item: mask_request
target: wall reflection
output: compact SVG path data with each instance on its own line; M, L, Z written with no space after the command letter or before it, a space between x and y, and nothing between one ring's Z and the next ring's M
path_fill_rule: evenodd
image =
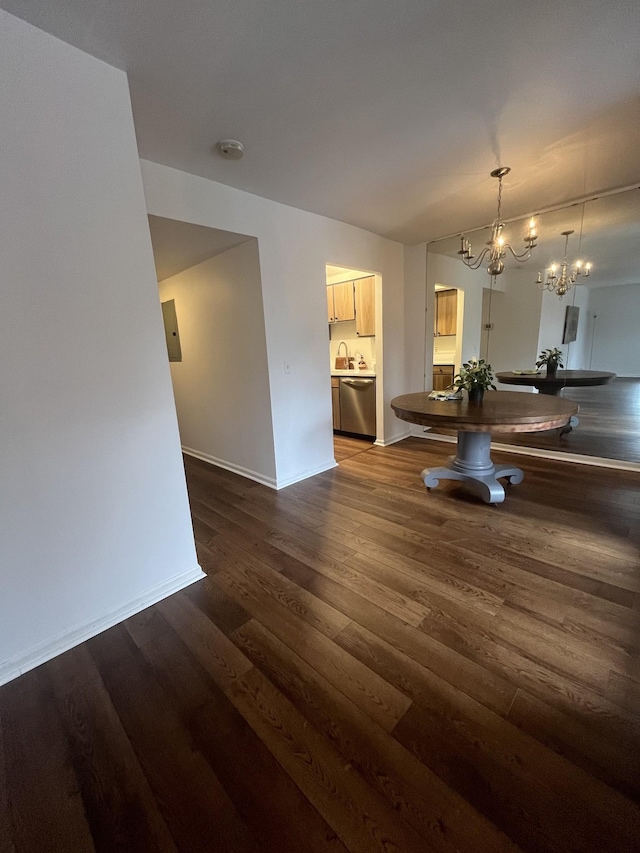
M639 418L640 414L640 189L633 188L548 212L536 217L540 243L530 259L521 265L508 258L504 272L493 280L483 269L469 271L459 259L460 235L429 243L427 263L427 299L431 299L436 288L454 288L464 294L464 309L459 318L455 365L478 353L491 363L495 372L533 369L540 350L558 346L563 352L565 369L615 372L618 378L608 385L590 388L563 388L562 395L577 401L581 406L580 425L574 432L561 438L550 434L522 434L514 442L556 451L623 460L640 464ZM568 261L587 258L593 265L590 277L574 287L563 297L536 287L537 274L563 259L565 240L562 231L574 230L569 241ZM576 341L562 343L567 306L579 308ZM529 216L506 224L505 235L517 243L528 224ZM490 237L490 227L466 233L478 252ZM523 393L537 393L531 388L500 385L503 390L519 390ZM428 361L432 352L427 338Z

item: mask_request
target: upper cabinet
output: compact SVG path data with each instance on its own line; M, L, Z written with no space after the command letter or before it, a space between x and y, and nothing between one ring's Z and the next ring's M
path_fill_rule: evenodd
M355 300L356 332L358 336L375 336L375 280L374 275L366 278L360 279L355 281Z
M353 281L343 282L327 286L328 322L332 323L356 319L356 335L361 336L375 336L375 280L374 275Z
M454 288L447 290L437 290L435 293L435 311L434 336L456 335L457 327L457 292Z
M354 286L352 281L349 281L327 286L328 316L329 322L335 322L355 319L354 294Z

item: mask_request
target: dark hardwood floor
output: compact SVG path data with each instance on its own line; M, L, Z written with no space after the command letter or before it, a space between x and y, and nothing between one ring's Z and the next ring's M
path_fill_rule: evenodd
M344 460L337 469L277 492L189 458L186 464L199 556L208 578L0 688L0 853L103 851L336 851L421 851L594 851L640 851L640 475L529 458L521 461L526 476L499 508L489 507L448 482L426 494L418 472L440 461L448 446L411 438L389 448L374 447Z
M374 445L370 438L364 438L334 433L334 453L336 461L339 463L369 449Z

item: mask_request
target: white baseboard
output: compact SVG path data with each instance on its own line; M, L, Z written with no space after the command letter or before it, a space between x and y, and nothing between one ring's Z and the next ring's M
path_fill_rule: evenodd
M439 441L441 442L457 444L457 436L452 435L448 435L432 434L425 431L417 434L413 434L413 437L424 439L430 441Z
M337 467L338 463L333 460L333 462L326 464L315 469L309 470L285 479L279 480L276 487L278 490L294 484L308 478L332 469Z
M401 441L411 436L411 430L406 430L405 432L399 435L392 437L388 439L377 439L373 444L377 446L386 447L392 445Z
M4 684L110 628L122 621L206 576L198 564L196 567L174 576L149 590L144 594L100 618L76 627L38 645L21 654L0 663L0 685Z
M209 463L215 466L232 472L274 489L280 488L275 479L238 465L215 457L188 447L182 445L182 450L185 454Z
M335 460L328 464L325 464L314 469L310 469L287 478L279 479L270 478L251 470L187 447L182 446L183 453L252 480L275 490L281 489L331 469L337 466Z

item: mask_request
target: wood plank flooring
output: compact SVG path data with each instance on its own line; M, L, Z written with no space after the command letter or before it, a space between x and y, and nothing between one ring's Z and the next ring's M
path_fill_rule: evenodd
M336 461L339 463L344 460L352 457L371 448L374 445L370 438L363 438L346 435L338 433L334 433L334 452Z
M209 577L0 688L0 853L102 851L371 852L624 851L640 851L640 475L520 458L526 477L498 508L487 506L449 482L426 494L418 472L441 461L450 447L411 438L389 448L372 447L344 457L339 468L277 492L190 458L186 465L199 558Z

